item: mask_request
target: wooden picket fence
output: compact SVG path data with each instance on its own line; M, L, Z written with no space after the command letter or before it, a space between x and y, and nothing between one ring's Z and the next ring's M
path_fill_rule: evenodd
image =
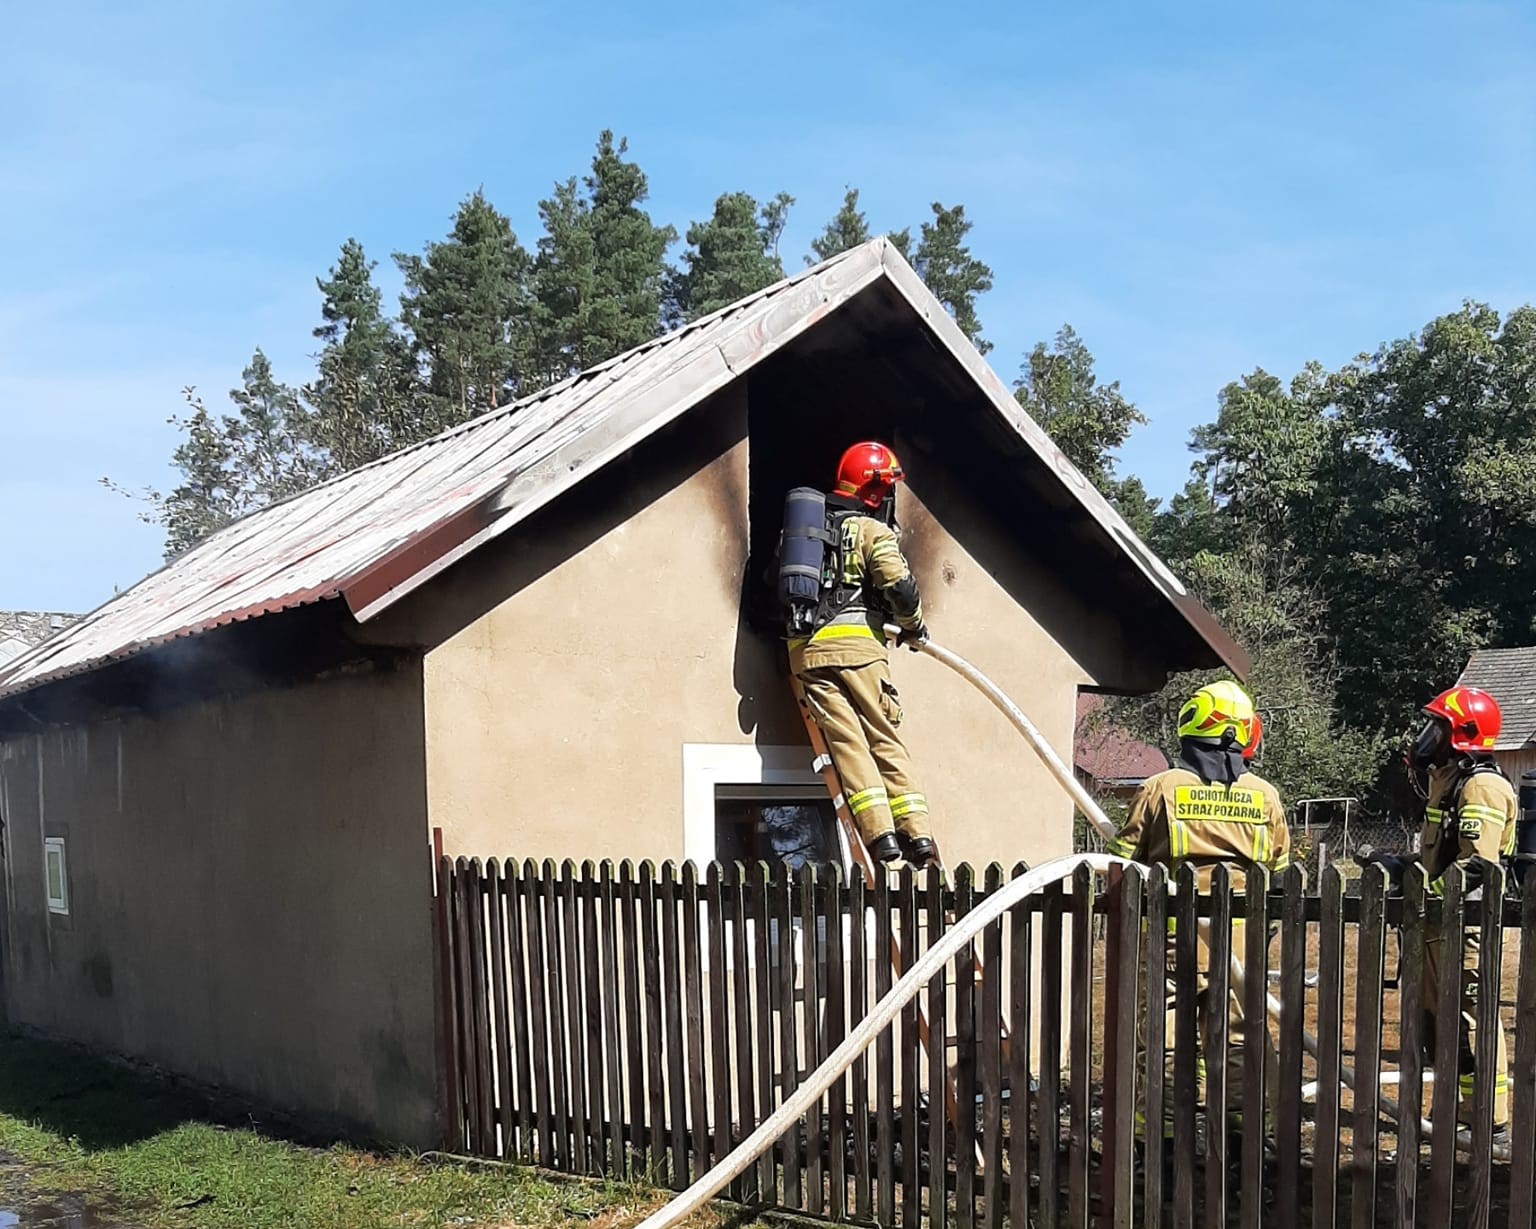
M1532 1226L1536 1175L1536 893L1499 909L1464 900L1454 872L1442 902L1415 871L1398 894L1374 868L1352 887L1331 867L1311 895L1299 869L1233 891L1223 869L1203 895L1186 867L1171 886L1160 868L1117 871L1106 880L1081 867L1073 879L1021 902L969 944L922 990L934 1051L920 1047L915 1001L791 1130L726 1192L738 1202L835 1220L967 1229L1072 1225L1337 1225ZM1001 868L956 870L952 892L935 877L906 871L879 886L758 867L585 864L440 859L436 876L445 1132L451 1150L681 1189L714 1165L783 1102L892 985L891 938L909 967L961 916L1004 882ZM1476 991L1479 1028L1469 1147L1457 1152L1458 1031L1441 1027L1427 1055L1423 1008L1454 1021L1462 988L1454 959L1433 1005L1421 998L1425 938L1435 927L1453 952L1465 927L1482 936ZM1267 994L1280 1000L1270 1039L1240 1050L1241 1098L1226 1055L1228 959L1237 936L1246 1019L1265 1019ZM1507 1158L1493 1159L1494 1022L1503 1017L1509 1042L1512 1125ZM1241 1131L1206 1123L1204 1104L1226 1105ZM1504 872L1489 867L1483 895L1498 899Z

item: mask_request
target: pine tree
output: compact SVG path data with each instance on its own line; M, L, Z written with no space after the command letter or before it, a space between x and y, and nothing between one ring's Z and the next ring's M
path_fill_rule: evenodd
M426 386L423 425L429 434L510 402L531 387L527 378L530 257L514 235L510 222L477 190L460 205L448 238L428 245L421 256L399 253L394 256L406 282L401 299L401 321L410 334L414 356Z
M647 178L635 162L625 160L627 142L604 130L581 191L574 178L556 185L554 196L539 204L546 233L540 239L532 277L535 365L542 380L557 381L653 338L659 330L666 274L665 251L677 237L674 228L656 225L640 206L648 194Z
M344 472L421 438L426 429L420 418L413 382L414 371L408 346L381 311L381 296L371 277L376 262L369 261L360 242L348 238L328 276L316 280L322 296L322 323L312 333L325 344L317 359L317 377L304 391L313 413L309 426L312 443L325 454L327 472Z
M740 191L718 197L710 220L691 225L685 237L689 249L683 253L683 269L674 272L669 316L676 322L695 319L726 306L783 278L784 272L778 250L779 241L793 198L782 192L761 207L751 195Z
M934 221L922 223L915 258L911 253L911 235L908 229L890 234L890 239L952 316L965 334L983 355L992 348L992 343L981 338L981 324L975 308L976 297L992 288L993 273L990 267L973 257L964 240L973 225L965 218L963 205L947 208L938 202L932 202Z
M845 192L843 204L835 216L827 224L820 235L811 241L811 247L814 255L806 258L807 265L812 265L867 242L871 237L866 216L858 207L859 193L857 189L848 188Z

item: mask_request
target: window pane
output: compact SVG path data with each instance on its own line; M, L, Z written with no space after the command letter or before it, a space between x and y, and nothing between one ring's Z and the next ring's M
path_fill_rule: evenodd
M62 902L64 893L63 878L63 861L61 851L56 848L49 848L47 852L47 878L49 903L57 904Z
M812 801L756 801L744 799L729 799L716 802L716 858L723 862L786 862L793 870L810 864L822 869L840 858L835 829L836 818L829 799Z

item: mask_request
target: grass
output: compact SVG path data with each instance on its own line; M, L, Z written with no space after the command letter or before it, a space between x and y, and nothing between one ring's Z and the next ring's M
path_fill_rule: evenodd
M343 1144L315 1147L266 1128L183 1087L94 1059L70 1049L12 1036L0 1039L0 1151L17 1160L29 1194L77 1193L113 1206L115 1215L144 1225L207 1229L311 1226L317 1229L459 1226L559 1226L581 1224L597 1229L628 1224L661 1203L663 1196L642 1186L556 1181L533 1170L438 1162L402 1153L374 1153Z

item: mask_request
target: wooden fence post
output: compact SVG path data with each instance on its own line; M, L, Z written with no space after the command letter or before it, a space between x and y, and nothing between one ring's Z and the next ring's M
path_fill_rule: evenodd
M1432 964L1438 977L1438 997L1432 1007L1435 1017L1434 1082L1432 1101L1433 1130L1428 1218L1430 1229L1455 1229L1458 1223L1454 1200L1459 1062L1459 1048L1464 930L1463 884L1462 871L1454 865L1444 874L1439 926L1429 928L1426 935L1426 965Z
M1361 914L1357 937L1358 945L1356 997L1354 1086L1352 1125L1352 1222L1355 1229L1370 1229L1375 1220L1380 1102L1380 1064L1382 1035L1386 873L1380 866L1366 866L1362 879Z
M1510 1171L1510 1229L1536 1229L1536 874L1528 866L1522 887L1523 901L1520 947L1520 962L1516 1009L1516 1035L1510 1092L1512 1113L1511 1128L1512 1157Z
M1315 1116L1313 1229L1335 1229L1337 1220L1339 1161L1340 1079L1343 1040L1344 892L1343 876L1336 865L1331 865L1322 873L1320 889L1317 1094Z
M1401 940L1402 969L1400 981L1399 1069L1400 1073L1396 1197L1397 1224L1412 1225L1417 1221L1418 1178L1421 1143L1420 1123L1423 1106L1423 993L1426 878L1421 864L1414 864L1404 876Z
M1477 1026L1474 1059L1474 1078L1469 1229L1488 1229L1491 1210L1492 1151L1493 1112L1495 1095L1496 1055L1502 1029L1499 1012L1502 971L1504 869L1497 864L1481 863L1482 879L1480 898L1481 922L1478 948L1475 1018Z

